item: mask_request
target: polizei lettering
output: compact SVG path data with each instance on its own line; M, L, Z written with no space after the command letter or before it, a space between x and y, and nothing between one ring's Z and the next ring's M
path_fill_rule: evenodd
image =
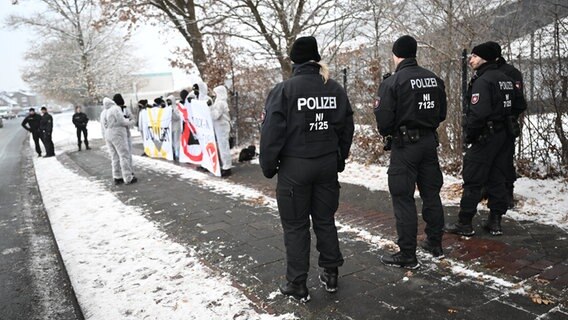
M412 90L416 89L427 88L434 88L438 86L436 78L422 78L420 79L411 79L410 82Z
M513 90L513 83L510 81L499 81L500 90Z
M306 98L298 98L297 103L298 111L302 111L303 109L314 110L337 109L337 104L336 97L310 97Z

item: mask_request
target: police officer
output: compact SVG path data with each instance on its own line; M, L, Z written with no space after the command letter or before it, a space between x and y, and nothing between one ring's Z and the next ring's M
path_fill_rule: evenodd
M80 106L75 106L75 112L72 118L72 121L76 128L76 131L78 143L78 150L81 151L81 145L82 143L81 138L81 134L83 134L84 142L86 149L90 150L88 139L87 125L89 120L86 114L82 112Z
M41 157L42 151L39 142L41 135L39 128L40 124L41 116L35 113L35 109L30 107L28 116L22 121L22 127L31 133L35 146L36 153L38 154L38 157Z
M339 194L338 171L342 171L350 150L354 128L351 105L344 89L336 81L329 79L327 66L320 61L316 39L312 37L299 37L294 43L290 52L290 58L294 64L292 77L276 85L269 94L265 106L260 145L260 163L263 173L267 178L271 178L278 173L276 193L279 212L284 233L287 265L286 277L287 283L280 286L280 291L285 295L307 302L310 298L306 284L309 267L310 249L310 215L317 240L317 249L320 253L318 263L323 270L319 278L328 293L337 291L338 268L344 262L340 249L334 215L338 207Z
M477 206L481 199L481 188L485 186L488 198L489 217L484 226L492 235L502 235L501 218L508 208L505 185L505 174L509 168L508 149L510 145L510 137L507 129L506 120L511 114L511 110L516 102L516 92L513 80L501 72L496 61L500 53L489 43L483 43L473 48L469 62L474 74L469 84L467 95L468 106L464 115L465 139L466 144L472 144L466 150L463 162L463 195L460 203L459 220L455 223L446 226L446 232L467 236L471 236L475 234L472 224L473 218L477 212Z
M53 118L48 112L46 107L42 105L41 111L42 115L40 120L39 127L40 132L42 141L46 150L46 155L43 157L51 157L55 156L54 151L54 145L52 140L53 122Z
M511 115L507 120L507 128L509 129L510 137L507 157L509 162L505 178L506 180L505 185L508 198L508 208L514 208L514 183L517 177L514 163L515 143L516 138L520 135L519 117L527 108L527 103L524 96L524 90L523 77L520 71L512 65L507 63L503 56L501 47L498 43L490 41L488 44L492 45L498 54L497 63L499 71L510 77L514 82L515 88L517 92L516 101L511 110Z
M415 269L420 266L416 257L417 235L417 214L414 197L416 185L423 201L422 215L427 224L425 231L428 239L421 244L423 248L437 258L443 258L442 241L444 222L444 214L439 192L443 183L437 152L438 141L436 131L440 123L446 119L447 105L444 82L432 72L419 66L416 59L417 43L413 37L405 35L395 41L392 49L396 72L381 83L374 110L380 134L386 137L391 136L393 141L388 176L388 182L397 226L399 252L381 257L381 261L387 265Z

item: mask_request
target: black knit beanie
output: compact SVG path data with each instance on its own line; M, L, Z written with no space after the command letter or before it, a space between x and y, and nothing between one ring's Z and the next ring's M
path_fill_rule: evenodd
M113 101L119 106L123 106L125 103L123 97L122 98L121 94L118 93L113 96Z
M400 37L394 42L393 46L392 51L394 55L400 58L415 58L417 51L417 41L412 37L408 35L405 35Z
M311 60L318 62L322 59L318 51L318 47L316 39L312 36L311 36L297 38L291 48L289 56L292 61L297 64L301 64L307 62Z
M494 45L488 42L486 42L476 46L472 49L471 53L476 55L485 60L489 62L494 62L500 55L500 53Z
M485 43L489 45L497 52L499 58L500 57L502 56L502 49L500 45L496 42L492 41L489 41Z

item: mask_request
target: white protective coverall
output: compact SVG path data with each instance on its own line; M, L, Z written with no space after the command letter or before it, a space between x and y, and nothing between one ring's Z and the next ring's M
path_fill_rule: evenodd
M174 159L179 160L180 145L181 133L182 126L181 119L182 118L179 110L177 104L175 97L172 94L165 99L171 101L171 107L173 108L172 115L171 127L172 133L172 144L174 155Z
M105 97L103 103L104 110L101 114L101 124L105 129L103 135L111 156L112 168L112 174L114 179L118 179L122 178L126 184L131 182L134 176L131 161L131 155L129 147L127 130L131 127L133 120L125 118L121 107L115 104L113 100Z
M132 139L130 129L132 127L132 123L130 126L126 128L127 133L127 137L129 152L129 160L131 168L133 168L132 151ZM125 108L121 108L121 111L126 119L130 121L134 121L131 110L128 106L123 107Z
M227 101L228 97L227 90L224 86L218 86L213 89L216 95L214 104L210 107L210 111L213 122L214 129L222 165L222 170L229 170L232 166L232 161L229 143L230 129L230 118L229 109Z

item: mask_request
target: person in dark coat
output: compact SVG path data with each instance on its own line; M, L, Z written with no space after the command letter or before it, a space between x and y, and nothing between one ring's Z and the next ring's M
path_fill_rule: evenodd
M72 121L76 128L77 139L78 143L78 150L81 151L81 147L82 143L81 138L81 133L83 134L85 146L87 150L90 150L88 139L87 124L89 120L86 114L81 111L81 106L76 106L74 116L73 114Z
M32 134L32 136L35 146L35 150L39 157L41 157L42 151L39 142L41 138L40 125L41 116L35 112L35 108L30 108L28 116L22 121L22 127Z
M396 66L396 72L380 84L374 111L376 117L379 133L385 137L392 137L392 147L388 175L388 185L392 200L398 238L399 252L381 257L381 261L386 265L414 269L420 266L416 255L418 220L414 194L417 187L422 201L422 216L426 224L425 231L427 238L420 246L437 258L443 258L442 242L444 222L444 214L439 192L444 183L437 152L438 140L436 131L441 122L445 120L447 112L447 101L444 82L435 73L419 66L416 58L417 50L417 41L408 34L397 39L393 45L393 60Z
M276 85L271 91L266 101L260 141L260 164L264 177L271 178L278 174L276 195L284 236L286 251L286 283L280 286L281 293L304 302L310 301L310 296L306 284L308 276L310 255L310 219L317 239L317 249L319 253L318 265L323 269L318 278L327 292L334 292L338 291L338 267L342 266L344 261L340 249L334 216L339 204L340 187L338 181L338 172L342 171L350 151L354 129L352 108L344 88L337 82L329 78L328 66L321 62L316 39L312 37L300 37L294 42L289 56L294 63L292 77Z
M53 122L53 118L48 112L45 106L41 108L42 114L39 125L39 129L41 134L41 138L43 143L46 150L46 155L43 157L51 157L55 156L54 151L54 145L52 140Z

